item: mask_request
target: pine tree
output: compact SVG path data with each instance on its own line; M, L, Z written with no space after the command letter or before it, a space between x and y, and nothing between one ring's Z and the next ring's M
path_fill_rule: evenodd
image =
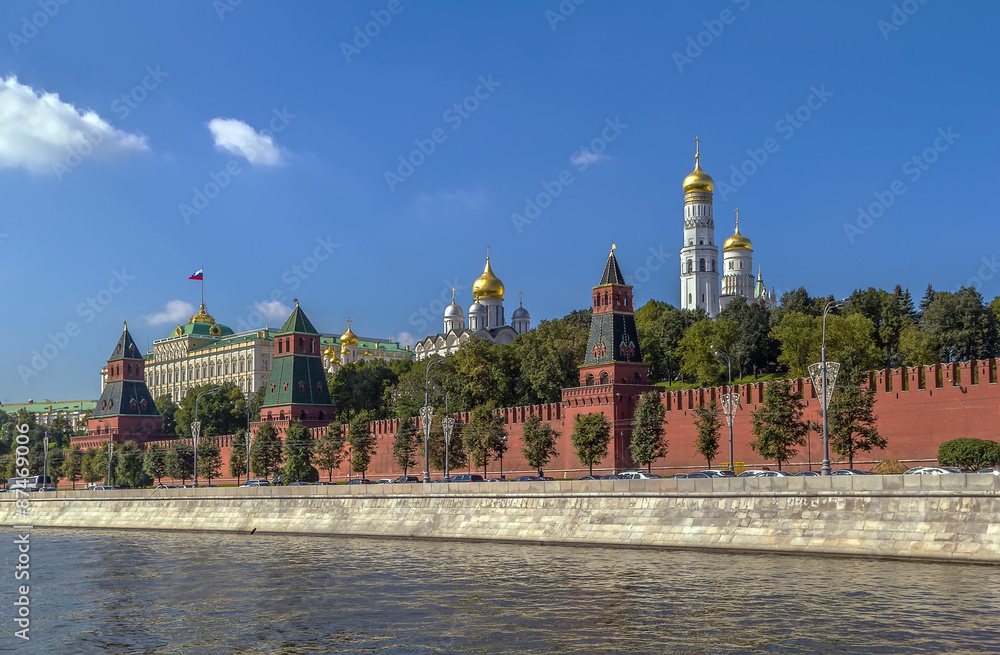
M333 470L340 467L346 455L347 440L340 423L332 423L327 426L327 430L317 443L314 463L321 470L328 471L328 478L331 483Z
M652 462L666 455L669 445L664 437L665 409L658 393L653 390L642 394L637 404L634 416L632 434L629 447L632 458L637 465L647 467L647 471L651 473L651 466Z
M415 417L406 417L400 419L398 427L393 440L392 453L397 466L403 471L403 476L407 475L409 468L416 466L417 462L416 458L420 441Z
M696 444L696 451L706 459L708 468L711 468L711 462L715 459L720 447L720 436L722 425L722 419L719 404L713 399L709 404L698 411L698 417L695 422L698 433Z
M549 423L543 423L537 414L531 414L524 422L522 426L522 454L529 466L538 470L538 476L543 475L543 469L553 457L558 455L556 444L559 435Z
M782 463L789 461L798 451L798 447L806 445L807 426L802 420L804 405L802 400L791 392L790 382L786 380L776 380L768 383L764 395L764 401L756 412L752 413L752 433L755 438L748 445L764 459L775 460L780 471Z
M284 442L284 464L282 468L282 480L284 484L300 481L309 477L312 470L313 441L308 429L300 421L294 421L286 430Z
M935 292L931 284L929 284L922 299L919 304L919 322L922 322L924 315L937 296L937 292Z
M593 466L600 463L608 454L608 448L612 438L610 421L602 413L596 412L588 414L577 415L571 435L571 442L581 463L589 468L589 474L593 476Z
M277 472L282 463L282 444L272 423L268 421L261 425L252 440L250 462L253 472L266 478L270 479L273 473Z

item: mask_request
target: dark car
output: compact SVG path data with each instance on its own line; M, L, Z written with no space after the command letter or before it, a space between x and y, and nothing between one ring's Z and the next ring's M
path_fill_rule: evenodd
M855 469L839 469L831 472L831 475L868 475L871 473Z
M513 478L512 482L523 482L540 481L544 479L536 475L524 475Z
M577 481L581 481L588 480L586 481L594 480L598 480L599 478L595 476L587 475L584 476L576 478Z
M407 475L405 476L401 476L392 481L394 484L415 483L420 483L421 479L417 476L413 475Z
M447 482L459 483L480 482L484 482L485 480L483 476L478 474L459 474L449 477Z
M371 480L363 478L358 479L352 479L347 482L348 486L349 485L374 484Z
M794 476L801 477L806 476L804 477L820 476L820 472L808 470L806 471L801 471L794 474Z
M624 479L620 476L615 474L608 474L610 475L598 476L597 479L602 480L615 480Z
M700 478L709 479L711 476L703 472L696 472L687 474L686 478Z
M675 479L680 478L685 478L689 477L689 475L685 473L677 473L679 474L674 474L667 477Z

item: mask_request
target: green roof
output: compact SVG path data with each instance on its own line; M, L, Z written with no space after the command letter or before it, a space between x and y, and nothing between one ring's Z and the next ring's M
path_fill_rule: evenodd
M297 301L295 307L280 329L276 334L281 335L293 333L318 334L318 332L300 307Z
M96 401L89 400L77 401L66 401L60 402L43 399L37 402L17 404L0 405L0 408L9 414L13 414L22 409L32 413L59 412L84 411L93 411L97 405Z
M217 324L199 323L189 323L177 326L170 336L171 338L182 336L200 336L219 337L233 335L234 331L228 326L221 324Z
M113 361L127 359L142 359L143 357L130 334L126 326L116 345L114 350L108 361Z

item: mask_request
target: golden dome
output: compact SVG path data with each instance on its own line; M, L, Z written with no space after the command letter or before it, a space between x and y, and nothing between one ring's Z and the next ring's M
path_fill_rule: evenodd
M684 193L696 191L707 192L712 192L714 186L714 182L711 176L704 172L700 167L700 155L696 155L696 165L694 171L685 178L683 185L683 189Z
M340 342L342 346L353 345L357 345L359 341L357 335L353 332L351 328L351 323L349 319L348 324L348 328L346 332L340 337Z
M214 324L216 323L215 319L205 311L205 306L202 302L199 312L189 320L189 324L201 323Z
M739 215L737 210L736 228L733 236L727 239L724 243L723 250L727 251L739 249L752 250L752 242L746 237L741 234L739 228Z
M490 259L488 255L485 268L483 274L474 282L473 289L473 293L474 299L489 298L494 299L503 300L505 290L502 281L493 273L490 262Z
M323 351L323 356L331 359L335 359L337 355L336 351L332 345Z

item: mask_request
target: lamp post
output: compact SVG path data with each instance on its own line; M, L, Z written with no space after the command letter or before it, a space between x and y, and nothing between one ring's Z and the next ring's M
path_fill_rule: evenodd
M201 397L219 392L222 387L217 388L205 391L199 394L196 398L196 412L195 419L191 424L194 449L193 474L193 487L198 488L198 442L200 434L201 423L198 419L199 402Z
M833 300L826 303L822 317L822 332L821 361L818 365L813 363L809 368L814 385L818 391L822 409L823 423L823 443L824 457L821 468L821 476L831 476L831 471L829 450L828 413L828 405L833 393L833 389L840 366L839 362L828 362L826 358L826 319L830 310L843 307L844 301Z
M456 420L450 416L447 391L445 392L446 408L445 417L442 421L445 443L445 459L444 478L449 477L450 457L450 444Z
M46 428L43 443L43 489L48 487L49 480L47 471L48 459L47 453L48 453L49 436L47 426Z
M435 365L445 360L442 357L431 360L426 366L425 381L425 401L424 405L421 409L421 416L422 426L424 430L425 444L425 467L423 477L423 483L430 483L429 462L429 440L432 417L433 417L433 408L429 403L429 375L430 369Z
M251 443L250 420L250 407L248 402L245 407L247 418L247 429L245 437L246 449L247 456L246 459L247 470L246 475L246 479L249 483L250 473L250 451Z
M500 441L498 449L499 467L499 476L502 480L503 476L503 464L502 466L503 455L506 450L507 434L500 437Z
M109 436L108 449L108 472L106 478L106 484L110 485L111 471L111 465L113 453L113 435L110 424L107 420L101 419L96 420L105 425L108 431Z
M734 404L735 404L732 392L732 376L731 359L728 354L714 346L709 346L717 357L725 357L727 362L728 374L728 385L723 404L729 431L729 471L735 474L734 465L734 443L733 434Z

